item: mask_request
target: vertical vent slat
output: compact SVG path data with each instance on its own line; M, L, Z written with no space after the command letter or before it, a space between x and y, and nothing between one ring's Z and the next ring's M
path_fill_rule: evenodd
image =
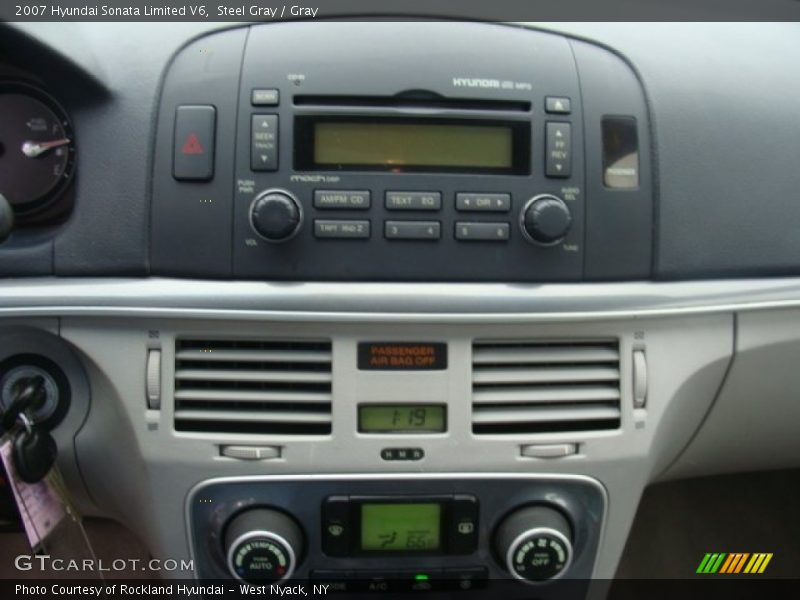
M473 343L472 406L472 425L474 434L516 434L617 429L620 425L620 358L618 342L614 340L586 341L508 341L478 340Z
M318 435L331 433L332 371L332 350L330 341L308 340L234 340L178 339L175 350L175 430L185 432L198 432L297 435Z

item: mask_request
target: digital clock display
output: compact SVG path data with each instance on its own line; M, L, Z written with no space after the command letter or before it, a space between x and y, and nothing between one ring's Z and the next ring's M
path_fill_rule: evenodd
M361 505L361 550L365 552L427 552L440 550L441 544L442 507L440 503L431 502L429 503L366 503Z
M360 405L358 409L358 426L359 432L366 433L438 433L446 431L445 406L440 404L383 404L379 405Z

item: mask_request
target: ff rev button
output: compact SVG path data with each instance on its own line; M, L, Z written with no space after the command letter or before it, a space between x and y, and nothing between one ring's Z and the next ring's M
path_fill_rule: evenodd
M173 149L173 177L178 180L210 180L214 173L214 157L216 110L213 106L198 105L194 106L180 106L176 109Z

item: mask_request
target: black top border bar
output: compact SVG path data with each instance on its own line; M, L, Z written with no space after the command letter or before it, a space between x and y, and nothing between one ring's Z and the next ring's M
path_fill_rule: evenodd
M800 0L315 0L293 3L264 0L91 0L3 0L0 4L0 21L25 22L271 22L301 19L388 20L409 19L442 19L492 21L618 21L622 22L641 21L669 22L674 21L800 21Z

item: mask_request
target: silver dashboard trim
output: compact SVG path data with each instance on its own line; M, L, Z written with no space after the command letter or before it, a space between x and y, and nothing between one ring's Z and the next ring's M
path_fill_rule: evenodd
M674 282L581 283L557 284L512 284L360 283L209 281L160 278L126 279L6 279L0 283L0 317L83 316L259 320L325 322L422 322L453 323L462 322L505 323L583 321L705 314L800 307L800 278Z

